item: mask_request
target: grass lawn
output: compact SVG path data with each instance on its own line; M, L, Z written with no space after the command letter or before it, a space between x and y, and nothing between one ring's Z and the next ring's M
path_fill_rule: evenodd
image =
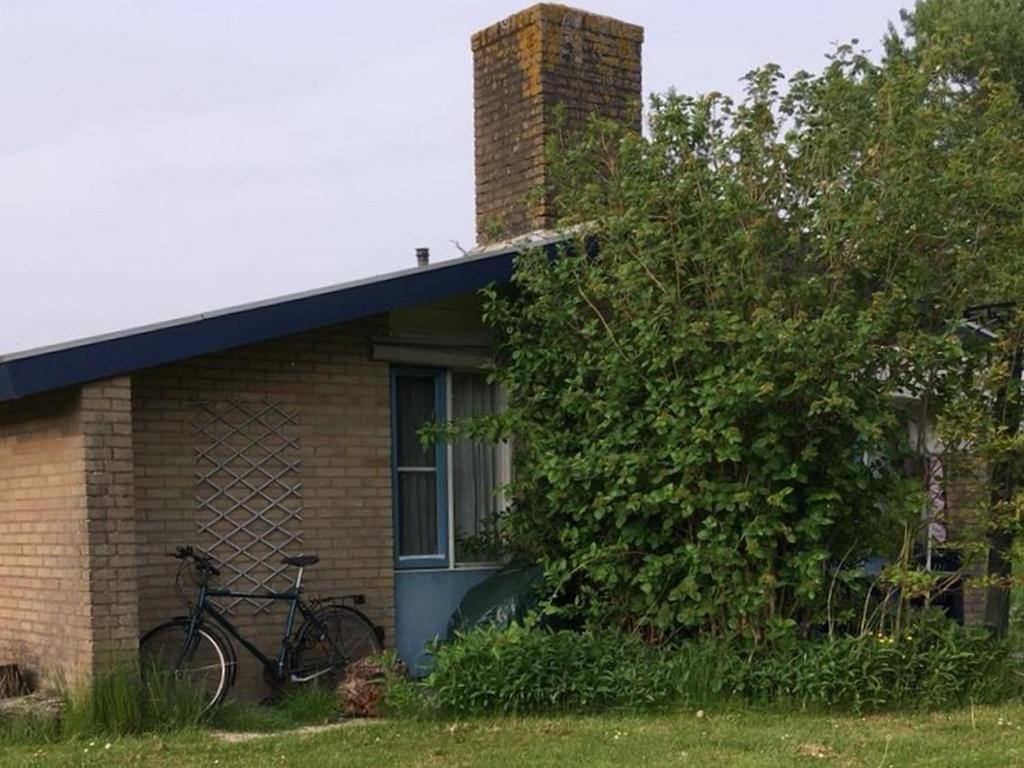
M229 744L204 731L128 739L76 741L45 745L0 747L0 766L186 766L331 766L393 768L407 766L726 766L732 768L815 765L878 768L890 766L995 767L1024 765L1024 703L944 714L913 716L831 716L734 709L710 711L702 717L688 711L642 716L569 716L484 719L465 722L405 721L358 723L315 734L285 733Z

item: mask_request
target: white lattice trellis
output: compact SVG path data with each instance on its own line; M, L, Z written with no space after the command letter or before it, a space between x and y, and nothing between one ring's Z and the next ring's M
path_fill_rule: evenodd
M294 553L289 548L301 542L302 500L299 472L300 454L296 415L288 413L275 403L266 400L259 402L231 401L199 404L200 413L193 425L195 437L197 522L202 545L222 563L220 580L224 586L240 591L281 590L287 586L286 566L280 565L281 556ZM244 601L258 612L270 610L270 602L239 598L223 605L230 611Z

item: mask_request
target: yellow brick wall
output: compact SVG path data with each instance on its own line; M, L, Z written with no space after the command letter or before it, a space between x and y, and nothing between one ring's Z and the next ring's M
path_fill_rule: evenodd
M52 679L62 674L74 674L87 665L91 631L86 576L87 534L83 510L85 499L83 439L79 429L77 391L44 395L0 406L0 585L0 661L17 662Z
M136 652L139 633L136 579L137 575L132 428L131 380L127 376L83 386L80 397L80 416L86 484L86 495L89 577L94 665L99 666L122 659Z
M283 340L254 345L141 372L133 377L133 435L135 466L136 529L139 542L139 624L143 631L184 610L173 591L177 561L164 556L178 544L203 543L197 529L195 423L198 403L236 400L255 403L267 398L298 417L303 512L302 545L291 551L319 554L321 562L306 572L307 595L325 595L358 592L366 595L365 612L386 631L390 643L394 625L389 394L388 364L370 360L370 335L387 329L383 319L306 333ZM257 615L243 606L231 617L267 651L275 648L280 639L283 604L268 614ZM238 687L242 693L262 691L259 666L236 644L240 661Z
M136 644L137 628L134 584L130 425L130 387L127 379L118 379L0 404L0 662L17 662L46 683L72 682L94 671L96 663L131 653Z

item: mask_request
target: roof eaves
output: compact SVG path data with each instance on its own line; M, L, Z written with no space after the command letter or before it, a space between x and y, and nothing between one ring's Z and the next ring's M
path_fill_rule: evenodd
M10 379L9 373L3 363L2 359L0 359L0 402L13 399L17 396L16 392Z
M309 290L212 310L159 322L42 346L0 355L0 364L102 342L171 328L220 317L240 314L250 311L333 294L356 288L378 284L393 280L456 268L471 262L516 255L521 249L507 246L497 250L471 252L466 256L435 263L425 267L415 267ZM541 244L545 247L555 241Z
M114 376L365 317L476 290L492 282L505 282L511 278L513 260L518 250L504 250L460 258L278 298L223 309L166 322L6 355L0 359L0 402L40 392Z

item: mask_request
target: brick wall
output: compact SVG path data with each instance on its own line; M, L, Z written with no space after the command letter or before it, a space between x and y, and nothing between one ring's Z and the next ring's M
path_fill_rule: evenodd
M563 128L569 133L580 130L593 113L641 129L641 47L644 33L641 27L558 5L540 4L518 13L472 36L474 71L476 200L477 239L485 243L494 224L498 237L512 237L555 224L550 190L537 194L549 184L544 163L544 142L555 127L555 107L562 104L566 118Z
M949 540L953 546L965 539L972 543L965 554L964 571L968 585L973 578L985 577L987 560L983 552L973 551L978 544L978 534L968 530L984 517L989 501L986 490L989 486L987 478L980 474L974 476L965 468L947 468L946 494ZM984 625L987 603L987 590L981 587L965 585L963 591L964 621L968 624ZM987 467L974 467L975 472L987 474Z
M101 666L136 651L139 634L136 577L136 550L132 429L132 395L130 378L123 377L84 386L80 398L80 418L86 489L86 532L88 547L88 571L94 665Z
M390 643L394 626L393 565L388 364L370 360L370 334L387 329L383 319L306 333L283 340L245 347L139 373L133 377L133 434L135 465L136 530L139 543L139 621L142 631L184 610L173 591L177 562L164 556L178 544L202 543L197 530L195 423L198 403L236 400L249 403L270 400L297 418L303 513L301 546L292 546L289 553L316 552L322 561L305 573L308 595L360 592L367 596L366 613L385 628ZM267 650L275 649L280 637L284 609L280 604L268 614L255 615L251 608L239 607L232 619ZM260 691L260 667L240 648L239 690Z
M64 674L73 675L87 666L91 631L86 575L86 546L84 460L79 425L77 392L65 391L0 405L0 585L0 661L14 661L52 678Z
M14 401L0 405L0 660L18 662L50 683L74 681L93 672L96 664L133 650L137 637L134 573L129 554L133 547L132 526L130 419L130 388L126 378Z

